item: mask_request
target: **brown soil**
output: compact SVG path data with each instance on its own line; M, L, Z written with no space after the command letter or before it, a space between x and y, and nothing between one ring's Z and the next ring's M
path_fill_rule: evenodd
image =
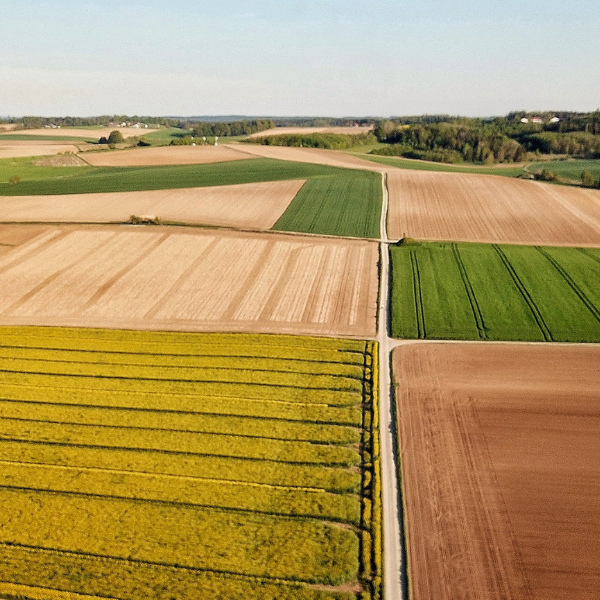
M72 137L93 138L108 137L112 131L119 130L125 138L141 136L157 131L157 129L138 129L131 127L122 127L114 126L105 128L91 129L65 128L49 128L29 129L19 130L19 135L51 136L56 137Z
M366 160L361 159L352 155L339 151L305 148L284 147L244 144L226 146L251 155L282 160L311 163L347 168L368 170L380 172L386 171L385 166Z
M418 239L545 244L600 244L600 192L487 175L443 173L401 170L388 170L388 182L390 205L388 219L389 238L413 237Z
M247 137L254 138L276 135L302 134L321 133L329 133L349 135L356 135L368 133L373 130L373 126L366 126L362 127L279 127L252 134Z
M76 146L69 144L62 144L58 142L52 143L45 141L4 141L0 140L0 159L7 158L16 158L21 157L54 155L67 152L76 153L80 150Z
M131 215L154 215L165 221L254 229L270 229L284 212L303 185L304 180L269 182L224 186L131 192L11 197L4 197L1 219L6 222L114 223L127 221Z
M171 146L139 148L115 151L86 153L82 158L94 166L143 166L164 165L203 164L239 160L252 158L248 155L226 146L193 146Z
M360 336L374 336L377 295L377 243L272 234L256 234L143 226L63 226L43 228L38 236L0 256L0 324L72 325L122 328L194 331L241 331Z
M408 554L409 583L413 600L481 599L593 600L600 588L600 443L600 371L600 347L509 344L415 343L396 348L394 358L397 397Z

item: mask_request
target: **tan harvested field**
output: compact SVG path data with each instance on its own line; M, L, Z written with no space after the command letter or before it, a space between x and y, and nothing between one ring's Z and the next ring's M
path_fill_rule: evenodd
M252 134L247 137L252 138L256 138L274 135L306 134L317 133L329 133L349 135L356 135L368 133L373 130L373 126L367 126L355 127L351 126L349 127L278 127Z
M597 191L487 175L430 172L389 169L388 174L389 199L388 232L390 239L408 238L507 243L593 245L600 245L600 192Z
M5 222L115 223L127 221L131 215L154 215L165 221L253 229L270 229L287 208L305 182L304 180L265 182L225 186L130 192L11 197L3 198L0 219Z
M204 164L240 160L252 158L248 154L240 152L233 147L223 146L165 146L163 147L151 147L101 152L86 153L83 157L91 166L114 166L119 167L138 166Z
M93 138L108 137L112 131L117 130L121 132L124 138L128 138L145 135L159 130L156 129L145 129L129 127L122 127L114 126L95 129L75 128L50 128L28 129L19 130L17 134L22 135L46 136L61 137L72 137Z
M600 347L484 343L416 343L403 345L394 351L394 372L397 383L397 397L411 600L485 600L489 599L542 600L594 600L600 588Z
M384 166L370 161L364 160L349 154L338 151L318 149L244 144L230 145L226 147L237 149L253 156L300 162L320 164L330 166L384 172L388 169Z
M80 150L77 146L70 144L63 144L55 142L39 141L4 141L0 140L0 159L7 158L29 157L54 155L67 152L76 153Z
M167 227L79 226L48 227L39 226L35 237L31 238L31 226L22 237L29 240L0 255L0 324L74 325L98 327L195 331L243 331L360 336L373 336L375 332L378 245L370 242L314 238L276 234L249 234L219 231L182 230ZM0 229L1 237L10 239L10 227ZM18 238L19 225L13 225L14 238Z
M16 124L0 124L0 131L7 132L12 131L18 127L18 125Z

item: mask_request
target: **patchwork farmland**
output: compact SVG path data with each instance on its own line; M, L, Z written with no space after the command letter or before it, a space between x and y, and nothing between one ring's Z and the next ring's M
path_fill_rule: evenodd
M600 585L597 558L600 552L600 448L597 442L600 431L600 397L598 393L599 347L507 344L409 344L394 350L394 374L396 382L410 588L412 600L471 598L552 598L556 600L593 599Z
M374 335L377 297L377 246L371 242L238 233L221 231L104 227L43 227L29 230L35 236L0 258L0 323L106 326L130 328L202 331L210 330L306 333L363 337ZM16 226L4 232L8 240Z
M600 248L577 248L423 242L391 247L392 269L392 333L399 338L587 342L600 342Z
M212 597L346 599L362 589L376 591L381 577L381 533L379 527L378 421L373 378L378 371L374 344L367 342L280 336L115 332L85 329L3 328L0 349L1 440L0 480L2 580L8 584L116 598L197 598L199 589Z

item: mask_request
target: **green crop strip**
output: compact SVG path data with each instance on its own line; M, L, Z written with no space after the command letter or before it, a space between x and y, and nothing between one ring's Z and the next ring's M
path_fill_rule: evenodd
M0 183L0 196L75 194L136 191L229 185L249 183L303 179L307 180L288 208L274 226L274 230L357 237L375 238L379 236L379 224L382 202L381 176L374 172L276 160L256 158L252 159L200 165L113 168L73 169L63 178L64 168L54 174L51 168L45 172L46 178L37 177L34 170L31 179L24 179L17 184Z
M379 598L381 529L376 344L358 341L280 336L225 334L174 334L7 326L0 337L0 509L6 520L0 536L3 581L16 584L135 600L149 597L195 599L199 589L216 597L328 600L349 600L357 594L334 589L346 583L361 589L361 598ZM68 575L74 567L83 576L75 578Z
M424 242L416 244L392 246L390 250L392 263L392 332L395 337L405 338L585 342L600 342L600 264L597 250L591 249L460 243Z

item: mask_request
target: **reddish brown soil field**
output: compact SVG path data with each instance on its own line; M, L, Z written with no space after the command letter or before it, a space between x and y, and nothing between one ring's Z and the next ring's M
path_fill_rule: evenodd
M25 232L10 234L11 228L0 229L0 238L13 245L0 256L0 324L65 325L136 329L153 329L187 331L246 331L369 337L375 334L378 248L377 243L279 234L263 234L147 226L70 226L25 228ZM21 226L13 225L13 231L18 232Z
M598 598L600 578L600 347L467 343L401 345L394 353L398 414L411 600L486 600L491 599L590 600Z
M201 164L239 160L251 158L248 154L240 152L232 148L224 146L193 146L171 146L153 147L84 153L80 157L93 166L114 166L119 167L138 166Z
M387 174L390 201L388 219L388 232L391 239L407 238L507 243L556 244L579 245L600 244L600 192L582 189L487 175L446 173L390 169Z

